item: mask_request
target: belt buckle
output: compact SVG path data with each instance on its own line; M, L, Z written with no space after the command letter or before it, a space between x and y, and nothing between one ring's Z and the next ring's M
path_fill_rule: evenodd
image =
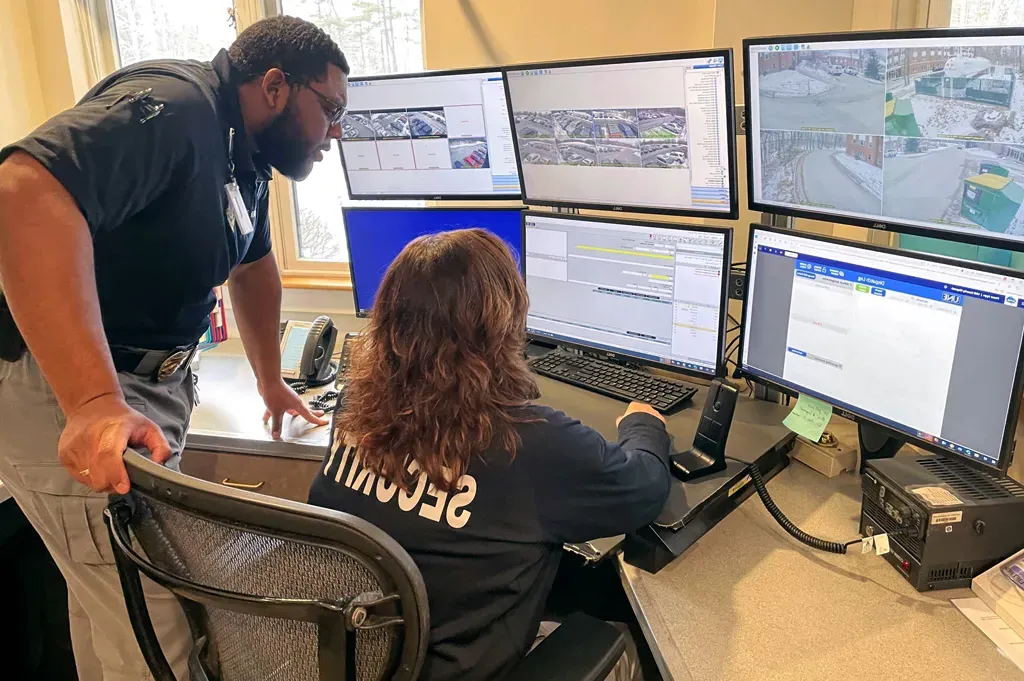
M158 367L153 378L155 382L161 382L167 379L184 366L190 363L196 352L198 345L192 347L176 351L169 355Z

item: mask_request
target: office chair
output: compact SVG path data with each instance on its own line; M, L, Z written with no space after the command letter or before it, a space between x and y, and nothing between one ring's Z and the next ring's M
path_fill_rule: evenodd
M133 630L155 681L175 681L156 637L143 596L141 573L175 594L183 608L195 643L189 661L190 681L415 681L423 664L430 631L427 594L420 572L406 551L379 528L351 515L214 484L168 469L130 450L123 457L133 488L127 496L112 495L104 514ZM625 647L625 636L610 624L576 613L516 666L506 678L510 681L600 681L611 671Z

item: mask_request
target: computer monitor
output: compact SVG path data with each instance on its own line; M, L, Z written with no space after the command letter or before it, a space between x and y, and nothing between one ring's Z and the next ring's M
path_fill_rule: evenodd
M356 314L361 317L367 316L371 310L381 279L393 260L409 242L422 235L467 228L483 228L499 236L510 246L518 259L522 251L522 226L519 208L427 208L345 207L343 212Z
M748 276L739 363L741 372L792 391L817 397L839 407L843 415L885 426L926 449L961 457L982 468L1006 470L1018 414L1024 323L1024 281L1017 272L980 264L754 225L749 239Z
M993 246L1021 248L1024 243L1024 52L1024 28L1001 28L887 32L757 38L744 41L749 203L752 210L832 221Z
M506 105L501 71L493 68L354 78L350 79L348 109L342 123L341 155L351 199L517 199L520 195L519 179L511 142L511 125Z
M731 245L731 228L694 226L683 228L656 223L527 212L523 213L526 282L530 298L527 331L532 336L590 350L615 357L709 378L725 374L723 354L727 314L727 285Z
M569 206L626 211L737 218L738 212L735 160L731 49L513 66L504 68L509 110L513 111L515 147L525 202L538 205Z

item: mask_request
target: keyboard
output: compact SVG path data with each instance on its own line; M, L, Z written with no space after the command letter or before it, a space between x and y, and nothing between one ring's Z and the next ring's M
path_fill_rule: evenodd
M529 363L535 373L596 392L619 400L644 402L650 404L661 413L671 413L685 406L697 392L696 387L678 380L653 375L643 370L625 367L608 361L579 355L559 349L533 359Z

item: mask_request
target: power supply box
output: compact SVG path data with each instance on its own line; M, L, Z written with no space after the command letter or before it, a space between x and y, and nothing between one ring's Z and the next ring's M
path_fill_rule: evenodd
M919 591L970 586L972 578L1024 547L1024 487L1009 478L986 473L944 456L911 456L868 461L862 476L862 508L859 531L864 536L888 533L890 550L884 557Z

